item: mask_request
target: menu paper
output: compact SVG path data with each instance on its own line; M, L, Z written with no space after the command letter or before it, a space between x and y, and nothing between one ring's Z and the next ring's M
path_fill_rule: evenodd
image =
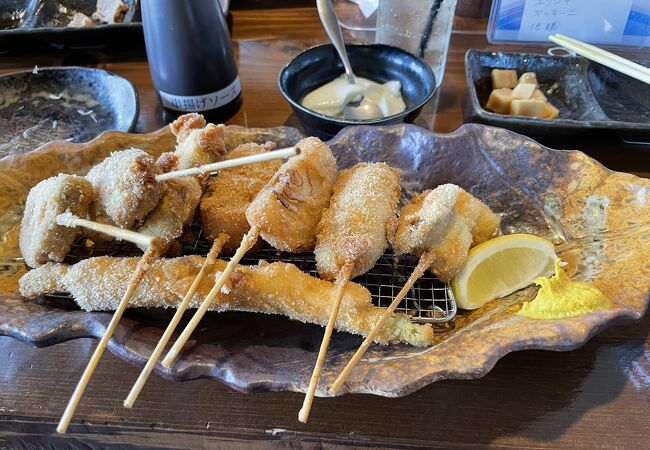
M548 35L558 33L593 44L609 47L633 47L639 49L650 45L650 0L494 0L488 24L487 36L489 41L496 44L510 43L515 44L523 43L530 44L553 45L548 40Z
M524 7L518 36L520 40L546 40L549 34L561 33L583 41L615 44L620 42L632 7L633 0L581 0L527 0Z

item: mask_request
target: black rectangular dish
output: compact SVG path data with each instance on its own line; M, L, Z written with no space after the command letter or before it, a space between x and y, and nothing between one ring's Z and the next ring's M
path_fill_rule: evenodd
M650 86L633 78L581 57L563 56L549 56L540 54L492 52L469 49L465 56L465 69L469 95L464 113L466 121L482 123L501 127L535 137L601 131L618 132L624 139L650 142ZM492 88L490 74L493 68L517 70L519 75L525 72L536 72L542 90L560 113L557 119L541 119L497 114L484 109ZM648 67L648 61L639 63Z
M75 28L67 26L76 13L83 13L90 18L97 9L97 0L0 0L0 41L3 45L23 42L27 39L62 44L80 44L91 45L102 41L118 32L122 33L128 29L141 34L142 25L138 0L122 0L128 8L121 23L96 23L91 26Z

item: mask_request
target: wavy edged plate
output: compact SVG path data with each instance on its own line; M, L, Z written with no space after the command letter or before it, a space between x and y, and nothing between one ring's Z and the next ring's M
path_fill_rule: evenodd
M449 134L436 134L408 124L385 127L351 127L343 130L329 142L343 168L360 161L386 161L402 169L405 192L449 182L458 184L481 198L502 215L504 232L532 232L560 243L560 254L576 278L593 281L615 304L612 308L591 314L555 320L532 320L512 314L515 304L532 297L531 287L472 312L460 312L452 330L438 334L434 346L424 349L401 345L372 347L347 382L345 391L394 397L405 395L439 379L480 377L489 371L504 354L524 349L569 350L580 346L595 334L611 324L640 319L647 309L650 292L650 262L650 181L627 174L612 172L581 152L550 150L523 136L497 128L468 124ZM322 335L321 327L294 322L279 316L231 312L207 315L177 364L170 371L157 366L157 374L179 381L201 377L217 379L237 389L249 392L271 390L305 391ZM11 256L13 224L19 218L20 207L29 187L42 178L63 170L83 173L90 165L115 149L135 145L158 154L174 144L168 131L163 130L149 135L107 133L86 144L52 143L37 151L0 162L0 211L5 211L0 232L7 233L0 255ZM112 314L80 312L72 302L41 299L34 301L23 299L16 291L16 281L25 268L7 258L3 276L0 280L0 332L41 347L78 337L100 337ZM108 347L112 352L131 363L143 365L171 316L171 312L159 310L130 310L126 314ZM362 340L358 337L338 332L333 338L323 375L322 386L329 385ZM230 145L247 140L277 139L282 146L299 138L295 129L246 130L228 127Z

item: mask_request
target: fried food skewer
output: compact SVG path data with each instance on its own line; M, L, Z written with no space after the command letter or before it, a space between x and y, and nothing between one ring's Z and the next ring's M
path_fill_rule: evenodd
M215 312L238 311L287 316L290 320L326 326L337 287L331 282L309 275L291 263L261 261L256 265L239 265L227 283L208 309ZM114 311L140 258L102 256L88 258L71 265L51 262L26 273L19 281L21 293L26 299L48 294L69 293L80 308L86 311ZM192 255L175 258L159 258L154 261L129 304L128 308L177 308L205 261L204 257ZM363 286L352 281L345 288L342 303L344 314L340 314L334 327L337 331L366 336L383 313L384 308L373 305L371 293ZM400 342L419 347L429 346L433 341L432 324L416 324L404 313L395 313L375 338L375 343L383 345ZM227 261L219 259L209 268L190 304L189 308L197 308L212 288L215 275L226 267Z
M384 325L390 314L400 303L414 284L428 268L442 281L447 282L456 275L467 259L469 248L488 239L498 231L500 218L484 204L456 185L446 183L433 190L414 195L410 202L402 208L393 246L396 254L410 253L420 257L418 264L405 284L376 325L331 386L332 392L337 392L352 370L370 346L374 337Z
M337 169L336 162L328 146L316 138L308 138L300 141L296 146L298 153L282 165L274 176L257 195L247 210L246 215L251 228L243 238L239 247L224 270L219 276L210 292L163 360L163 366L170 368L183 347L243 256L250 250L260 236L276 248L289 251L304 251L312 248L316 240L317 225L329 201Z
M216 259L222 248L229 238L227 234L221 233L214 241L210 250L199 272L194 279L188 291L179 305L177 310L149 358L145 366L130 391L123 404L127 408L132 408L160 356L189 305L195 294L205 274L215 264Z
M385 251L394 234L398 201L400 196L400 179L399 172L384 163L360 163L342 172L336 180L329 208L325 211L319 225L319 232L315 252L318 271L322 278L336 280L337 291L309 385L303 404L298 416L300 422L307 422L324 363L330 339L339 311L344 290L350 279L359 276L371 269Z
M65 433L68 427L81 398L102 356L105 349L117 326L129 302L136 290L145 273L158 253L157 243L154 239L154 244L145 251L130 279L125 292L119 304L114 313L112 318L94 352L79 381L67 405L56 429L58 433Z
M35 268L50 261L56 261L61 262L69 252L71 247L78 235L76 231L57 224L56 219L61 213L68 212L81 216L88 216L94 197L93 186L85 178L73 175L61 174L41 181L30 190L26 200L24 213L21 220L19 242L21 253L28 266Z
M301 152L298 146L278 150L232 159L226 160L185 169L178 170L156 175L156 181L162 181L189 176L209 174L225 169L277 159L285 159L296 156Z

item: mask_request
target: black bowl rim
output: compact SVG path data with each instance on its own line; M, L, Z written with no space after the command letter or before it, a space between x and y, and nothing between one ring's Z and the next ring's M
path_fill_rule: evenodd
M427 63L421 58L398 47L384 44L356 44L354 43L346 44L346 47L356 47L387 48L404 54L416 60L425 67L433 86L428 94L418 103L400 113L378 119L366 120L351 120L341 119L319 113L303 106L288 95L282 84L282 77L290 65L299 57L313 50L328 46L334 46L330 43L326 43L310 47L302 51L288 61L279 72L277 81L279 89L283 96L294 108L298 109L304 113L336 124L344 127L352 125L371 125L384 124L391 122L399 121L429 102L439 88L436 84L435 76Z
M32 73L34 75L34 69L36 69L37 73L44 72L80 71L91 72L101 72L109 76L118 78L127 83L130 88L134 108L134 112L127 129L117 131L131 132L136 126L140 110L140 105L139 96L134 84L126 78L113 72L103 69L90 67L76 66L56 66L42 67L34 66L36 68L19 71L5 73L0 75L0 79L7 78L14 76ZM114 131L112 130L104 130L107 131Z

